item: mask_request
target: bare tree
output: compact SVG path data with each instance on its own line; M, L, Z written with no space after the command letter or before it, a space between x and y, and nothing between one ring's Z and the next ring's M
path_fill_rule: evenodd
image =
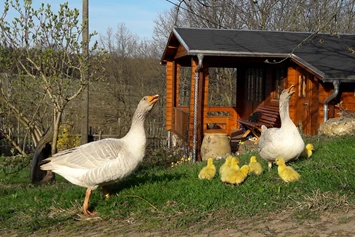
M82 27L79 23L79 9L69 9L68 4L61 4L57 14L53 13L49 4L44 4L38 9L32 8L32 1L27 0L21 5L19 0L13 1L5 0L4 6L4 11L0 20L0 27L1 31L0 36L0 53L7 53L0 56L8 59L8 63L3 63L1 66L7 71L8 75L21 75L21 84L25 87L37 88L33 93L41 95L42 98L47 98L52 111L52 125L53 129L52 154L55 153L59 127L63 113L68 103L77 97L88 84L83 75L86 69L91 65L98 66L92 70L97 70L102 60L100 57L101 52L97 52L97 56L92 58L90 64L81 53L82 45L81 39ZM10 8L16 12L17 16L9 20L7 15ZM97 49L96 44L91 48L91 52ZM23 107L27 107L24 103Z
M33 145L36 146L42 135L45 129L44 127L48 125L49 117L45 114L48 110L48 98L44 95L40 93L31 94L30 91L35 92L38 90L30 84L23 84L21 80L25 80L18 76L1 73L0 78L0 131L6 138L20 153L24 155L27 152L25 151L27 138L31 140ZM19 139L22 135L23 139Z
M177 14L178 24L174 24L169 17L169 23L164 20L163 13L156 22L156 28L161 29L163 24L167 29L173 25L183 27L196 27L211 28L234 29L250 29L273 30L300 31L313 32L321 30L323 32L332 32L336 31L345 33L354 32L354 25L353 21L355 12L354 5L355 0L322 0L318 1L306 0L251 0L247 1L229 0L198 0L192 1L180 0L172 1L172 9L169 15Z
M105 122L104 129L114 129L118 135L122 135L128 130L130 123L130 119L136 104L142 96L149 94L163 93L165 84L164 69L159 63L160 53L152 42L148 40L140 40L139 37L131 33L124 23L120 23L117 27L115 31L109 27L105 35L100 35L100 44L109 52L109 59L106 65L106 71L108 75L105 84L98 84L95 92L100 101L105 101L102 103L111 108L106 110L105 113L97 114L93 108L93 112L97 115L96 120L100 117ZM105 94L98 94L99 89L106 92Z

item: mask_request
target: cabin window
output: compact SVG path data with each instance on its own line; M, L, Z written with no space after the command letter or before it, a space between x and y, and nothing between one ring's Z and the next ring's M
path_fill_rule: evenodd
M261 68L248 68L246 72L247 86L247 97L248 101L259 102L263 101L264 75L264 70Z
M209 70L209 74L208 97L208 106L210 107L217 106L232 107L236 106L236 94L237 68L215 68L211 67Z
M305 75L299 75L299 81L298 96L301 97L306 97L306 79Z
M273 79L274 77L274 90L273 97L275 100L279 100L280 99L280 95L282 91L284 88L284 79L286 75L285 74L285 69L276 69L275 71L274 69L274 74Z

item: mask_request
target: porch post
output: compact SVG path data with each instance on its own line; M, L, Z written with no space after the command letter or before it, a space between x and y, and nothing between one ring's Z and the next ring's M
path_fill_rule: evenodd
M192 89L193 93L191 93L190 108L190 122L191 120L191 115L193 115L193 121L192 128L193 126L192 148L192 161L201 160L199 150L200 144L198 143L198 137L201 137L201 116L202 110L201 103L203 103L203 100L199 100L202 96L202 92L199 88L203 82L199 82L202 80L199 80L200 76L200 71L202 67L203 55L204 54L198 54L198 64L195 68L196 62L194 59L192 62L192 67L196 69L192 71L194 72L192 76L191 91ZM200 141L202 139L200 138L199 138Z
M173 122L174 99L175 95L174 94L174 80L175 82L174 63L172 62L167 62L166 67L166 130L170 131L174 129L173 126Z

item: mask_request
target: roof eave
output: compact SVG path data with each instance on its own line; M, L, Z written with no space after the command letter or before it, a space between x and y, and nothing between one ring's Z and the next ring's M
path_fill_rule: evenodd
M176 29L175 27L173 30L173 32L178 41L180 42L187 52L191 51L190 50L188 46L181 36L180 35Z
M288 58L289 56L289 54L283 54L277 53L279 54L274 53L256 52L248 52L228 51L224 51L206 50L190 50L189 52L188 50L188 55L195 55L202 54L205 56L223 56L242 57L263 57L282 58Z
M323 82L328 83L332 83L334 81L339 81L341 83L354 83L355 81L355 77L346 78L342 77L339 77L335 78L325 78L324 77Z
M256 52L245 52L227 51L223 51L203 50L190 50L189 52L188 50L188 55L192 55L203 54L206 56L223 56L244 57L250 57L271 58L290 58L292 59L299 64L307 68L315 74L318 78L322 79L326 76L325 75L322 71L318 70L318 69L300 58L294 54L282 53L278 53Z
M162 56L160 62L163 65L165 65L167 60L165 60L167 52L167 50L173 37L175 36L179 43L185 48L187 52L189 52L189 48L186 43L180 35L176 29L175 27L172 32L171 32L167 42L168 42L165 48Z
M291 59L297 63L302 65L303 67L307 68L313 72L317 77L323 80L325 77L325 73L321 71L307 62L300 58L296 55L295 54L291 54Z

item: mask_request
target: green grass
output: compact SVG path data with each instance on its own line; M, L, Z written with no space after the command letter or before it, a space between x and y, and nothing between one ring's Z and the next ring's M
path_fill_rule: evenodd
M317 213L344 205L355 205L355 153L355 136L340 137L331 139L316 136L305 138L306 142L312 142L316 150L310 159L298 160L288 164L294 167L301 175L301 180L294 183L285 183L278 177L276 166L268 173L266 163L259 158L265 170L261 176L249 176L244 183L239 186L226 185L221 182L218 175L211 181L202 181L197 178L198 171L204 166L205 162L184 164L171 168L161 162L157 165L145 163L137 172L123 181L110 186L111 197L107 201L103 201L101 189L94 191L90 201L91 208L100 213L98 218L94 218L88 221L79 216L82 203L85 193L85 189L71 184L58 175L56 184L32 185L29 181L29 166L18 172L7 172L8 158L1 157L0 166L4 169L0 174L0 235L7 234L51 233L60 230L70 233L91 228L107 226L103 231L107 231L114 226L119 227L123 230L130 231L129 226L134 226L135 230L146 230L200 228L219 222L234 220L239 218L266 215L286 209L292 211L294 218L317 218ZM240 155L241 165L248 163L250 155ZM217 168L222 164L223 160L215 161Z

